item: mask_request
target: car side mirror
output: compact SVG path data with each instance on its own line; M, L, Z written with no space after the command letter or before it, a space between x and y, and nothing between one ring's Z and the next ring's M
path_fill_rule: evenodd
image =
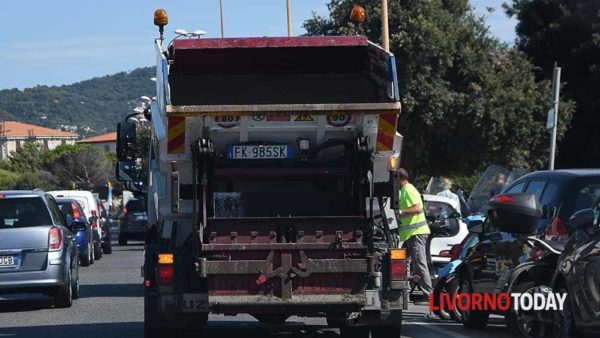
M117 159L121 161L133 161L135 158L136 130L136 124L132 122L122 122L118 124L117 133Z
M570 227L575 230L588 227L592 225L594 221L594 213L592 209L584 209L575 213L570 217L569 222Z

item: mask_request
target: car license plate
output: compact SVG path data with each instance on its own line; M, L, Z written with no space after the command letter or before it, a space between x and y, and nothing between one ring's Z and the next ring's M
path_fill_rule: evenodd
M182 312L186 313L208 312L208 294L182 294Z
M0 256L0 267L11 267L16 265L16 259L12 256Z
M292 157L291 150L287 145L232 145L228 147L227 156L230 159L286 159Z

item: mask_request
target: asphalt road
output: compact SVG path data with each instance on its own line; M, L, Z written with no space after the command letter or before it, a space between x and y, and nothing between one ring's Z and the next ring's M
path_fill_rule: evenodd
M124 338L143 337L143 304L140 271L143 247L141 243L123 247L115 246L112 255L105 255L91 267L82 267L80 272L81 288L81 296L70 309L54 309L47 297L33 295L23 295L0 298L0 337L36 338L73 337ZM220 338L245 336L245 338L262 337L300 338L316 337L327 338L340 336L337 330L327 328L325 320L310 318L291 318L288 322L288 326L272 329L262 325L249 316L226 317L213 315L202 337ZM485 331L467 331L459 324L427 317L427 306L411 306L404 316L403 337L437 338L442 337L462 338L467 337L509 337L501 320L491 319L492 325Z

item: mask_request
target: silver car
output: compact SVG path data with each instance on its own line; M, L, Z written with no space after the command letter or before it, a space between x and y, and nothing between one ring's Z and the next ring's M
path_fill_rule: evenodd
M79 297L79 262L77 249L72 231L67 227L64 217L53 197L40 190L32 191L0 191L0 294L13 293L42 293L52 297L56 307L70 307L73 300Z

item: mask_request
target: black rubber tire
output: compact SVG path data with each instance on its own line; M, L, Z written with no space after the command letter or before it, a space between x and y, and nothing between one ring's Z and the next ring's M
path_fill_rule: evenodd
M402 327L400 323L399 325L387 326L379 326L371 328L371 337L374 338L401 338L402 334Z
M124 235L119 235L118 241L119 245L123 246L127 245L128 240L126 236Z
M339 328L340 332L340 336L343 338L369 338L370 334L370 328L365 326L357 326L353 327L347 326L343 326Z
M485 311L474 311L469 310L461 313L463 320L463 324L465 328L470 329L485 329L488 323L489 317L489 313ZM472 294L473 293L473 289L471 285L466 276L461 276L460 280L461 288L461 292Z
M104 245L103 250L104 254L112 254L112 244L110 240Z
M54 296L53 299L54 306L57 308L71 308L73 301L72 274L71 269L69 269L65 282L65 284L59 287Z
M80 261L81 262L81 266L87 267L88 266L92 263L92 252L91 252L89 243L88 242L87 254L82 257Z
M169 337L174 334L174 330L169 330L168 327L163 326L166 322L156 311L158 305L158 301L157 297L144 296L144 338L150 338Z
M435 286L431 296L434 297L432 301L434 305L438 309L433 311L438 317L445 320L451 320L451 315L448 310L439 309L440 295L446 290L446 279L445 277L438 280Z
M575 324L573 317L573 309L571 304L570 297L568 291L565 287L560 287L558 293L563 293L567 295L564 305L563 311L555 311L551 336L557 338L568 338L583 337L582 333L578 330Z
M94 243L94 248L95 260L100 260L102 257L102 251L101 244L99 243Z
M75 270L75 277L73 281L72 288L72 298L75 299L79 299L80 295L80 285L79 274L79 270L78 266Z
M454 278L450 283L446 283L445 288L446 292L451 295L458 294L460 289L460 285L459 278ZM449 311L449 312L451 319L457 322L462 323L462 315L459 309L458 309L455 305L454 310Z
M508 328L512 335L519 337L543 337L541 328L539 323L533 323L538 325L534 325L528 333L527 328L522 326L517 315L514 311L510 310L505 317L506 324ZM524 293L536 286L533 281L522 281L515 285L514 285L511 292L518 293Z

